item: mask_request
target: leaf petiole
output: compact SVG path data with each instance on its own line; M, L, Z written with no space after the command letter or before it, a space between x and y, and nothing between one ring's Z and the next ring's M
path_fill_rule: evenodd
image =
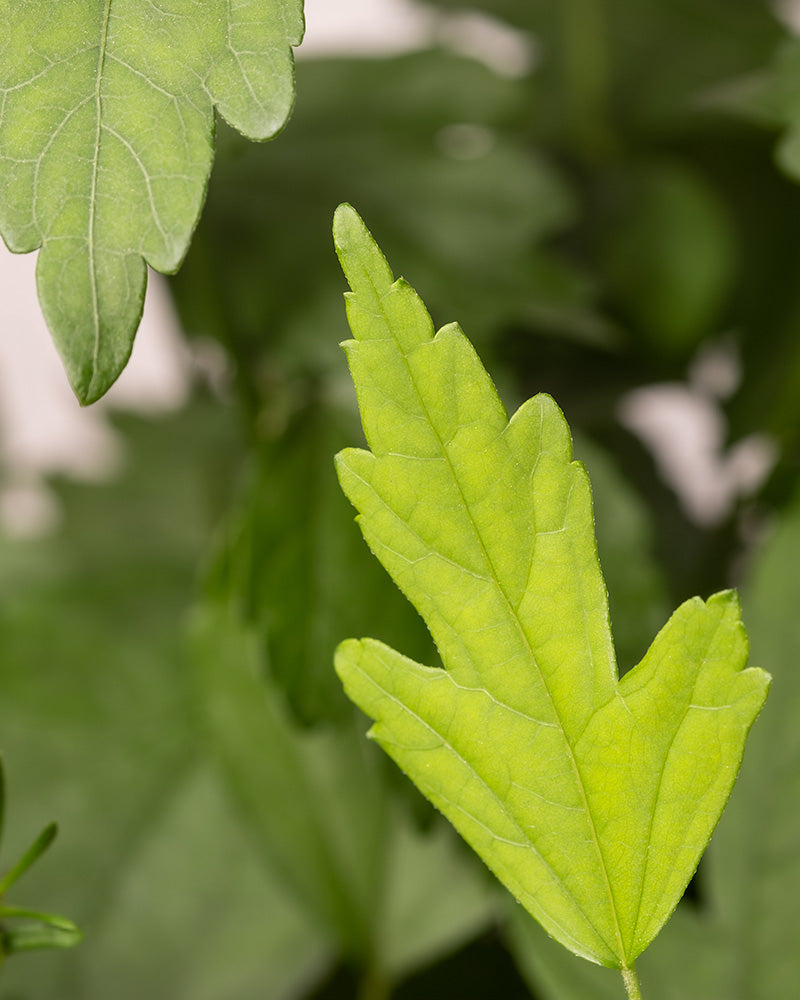
M359 1000L388 1000L391 991L387 980L382 976L378 970L373 967L368 969L360 984L359 995Z
M632 966L629 968L623 968L621 971L626 990L629 1000L642 1000L642 996L638 977L634 967Z
M43 830L23 856L17 863L0 881L0 898L16 882L47 849L52 843L57 833L57 827L56 823L51 823Z

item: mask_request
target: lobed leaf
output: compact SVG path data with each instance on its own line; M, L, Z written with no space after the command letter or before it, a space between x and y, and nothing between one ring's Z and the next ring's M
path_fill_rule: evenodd
M599 964L626 969L651 941L678 902L728 798L740 763L745 737L766 696L768 676L758 669L744 670L748 647L734 592L688 601L675 612L639 665L618 681L604 584L595 547L590 486L583 467L572 460L569 430L556 404L544 394L529 400L509 419L485 370L457 324L436 332L423 305L409 285L394 276L354 209L340 205L333 225L337 251L351 287L346 309L354 339L345 343L370 451L349 448L336 457L341 485L359 513L358 521L367 543L427 623L446 669L420 665L373 639L347 640L337 649L336 668L351 699L376 721L370 733L443 813L550 934L571 950Z
M6 26L0 48L0 232L11 250L24 253L42 247L36 268L41 305L77 396L85 404L103 395L127 362L143 305L147 265L169 273L179 268L201 208L213 156L214 107L247 137L264 140L284 125L294 99L291 46L299 44L303 29L301 0L177 0L156 4L143 0L63 0L57 4L36 0L23 4L0 0L0 20Z

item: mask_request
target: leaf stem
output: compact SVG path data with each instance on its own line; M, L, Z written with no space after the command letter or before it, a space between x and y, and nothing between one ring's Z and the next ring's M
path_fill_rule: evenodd
M567 0L562 5L563 81L568 115L577 152L591 162L604 159L611 151L614 145L609 120L610 69L605 4L604 0Z
M623 968L621 971L623 980L629 1000L642 1000L642 996L638 977L633 965L629 968Z
M367 968L360 983L358 996L359 1000L389 1000L391 992L389 985L386 979L378 970L374 965Z

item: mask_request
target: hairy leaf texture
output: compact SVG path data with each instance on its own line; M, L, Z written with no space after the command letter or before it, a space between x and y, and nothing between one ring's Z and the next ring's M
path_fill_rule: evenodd
M450 324L436 333L421 301L403 279L394 281L390 268L352 207L340 206L333 225L337 250L351 287L346 306L354 339L345 343L370 450L347 449L336 457L341 486L358 511L364 539L428 624L445 669L420 665L374 639L348 640L338 648L335 665L349 695L375 722L371 734L455 826L501 880L552 936L576 953L603 965L628 969L666 921L686 887L728 798L741 760L746 735L767 694L768 674L745 667L747 644L736 595L730 591L683 603L660 632L640 664L618 680L605 587L596 552L590 486L582 465L572 461L570 431L552 398L536 395L509 419L489 377L458 325Z

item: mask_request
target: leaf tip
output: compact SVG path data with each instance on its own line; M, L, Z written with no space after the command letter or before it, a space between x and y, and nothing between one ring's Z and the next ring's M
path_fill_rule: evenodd
M103 397L114 384L126 366L130 356L134 338L139 321L138 316L131 329L125 331L127 343L117 355L109 358L105 363L98 364L95 359L84 359L85 350L63 341L58 329L53 330L53 337L62 359L71 388L81 407L88 407ZM106 335L113 336L115 331L107 331Z
M387 261L362 219L349 203L341 203L334 213L333 231L334 243L341 266L353 292L373 297L380 291L391 285L394 279Z
M354 228L365 228L363 222L353 206L346 202L339 204L334 213L333 227L334 241L337 249L347 242L348 237Z
M738 592L734 589L730 588L713 594L708 599L707 604L710 606L718 604L726 608L730 608L733 613L739 614L741 609L741 604Z
M345 676L349 675L352 662L360 657L362 641L355 639L346 639L339 643L334 654L334 667L341 680L345 683Z

